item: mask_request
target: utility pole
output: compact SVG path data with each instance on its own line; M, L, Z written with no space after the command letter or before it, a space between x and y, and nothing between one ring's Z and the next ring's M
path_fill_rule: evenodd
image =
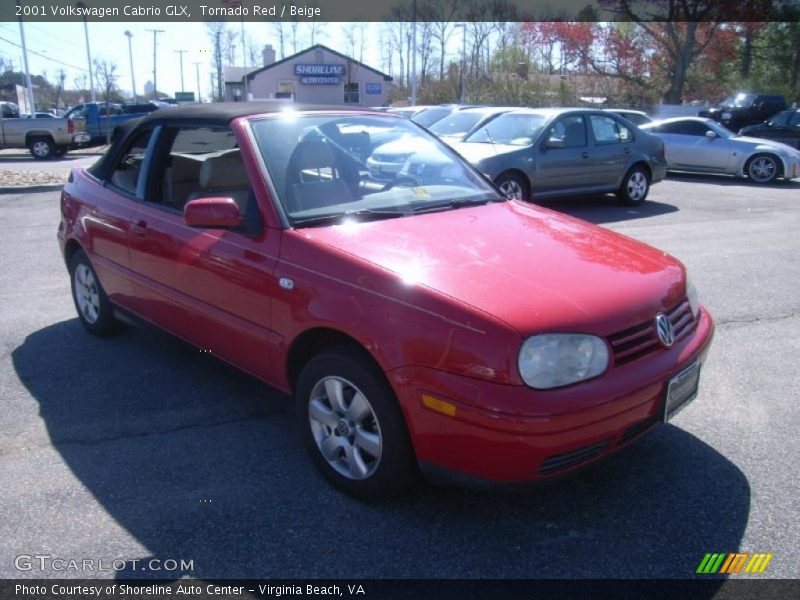
M29 104L29 108L32 118L35 117L35 105L32 86L29 69L23 22L21 15L19 21L20 34L23 53L23 58L27 91L27 99ZM19 8L19 0L17 0L17 5Z
M199 67L201 63L199 62L194 62L193 64L195 65L196 69L196 75L197 97L197 102L200 103L202 102L200 90L200 74Z
M417 71L416 67L417 49L417 0L413 0L412 11L412 57L411 104L412 106L416 106L417 83Z
M222 61L220 40L221 32L217 30L216 34L215 47L215 58L217 74L217 93L218 101L222 101L225 99L223 95L223 84Z
M183 59L183 54L187 52L186 50L176 50L175 52L179 54L180 66L180 74L181 88L181 92L185 92L184 86L184 82Z
M128 29L124 33L128 38L129 51L130 67L131 72L132 92L133 101L136 102L136 89L134 71L134 66L132 52L132 39L133 35Z
M164 32L164 30L154 29L145 29L153 33L153 98L157 100L157 34Z
M243 66L245 69L245 75L243 79L244 83L244 92L243 101L248 101L248 82L246 74L247 66L247 56L246 52L245 35L244 18L242 15L241 26L242 46L243 62Z
M85 40L87 56L89 75L91 99L91 102L96 102L96 93L94 83L94 76L93 67L90 49L88 30L88 24L86 16L84 14L84 26ZM82 9L87 9L86 5L82 2L77 2L75 7Z

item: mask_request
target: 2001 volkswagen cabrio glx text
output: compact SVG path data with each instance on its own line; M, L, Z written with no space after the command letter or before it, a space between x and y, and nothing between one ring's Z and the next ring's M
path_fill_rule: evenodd
M63 192L58 236L71 279L74 300L82 325L97 336L115 333L132 316L157 325L295 396L298 428L314 463L333 484L358 498L375 499L406 490L420 472L461 482L514 484L560 475L606 456L667 419L694 398L714 327L681 263L661 251L581 221L502 196L493 185L438 139L407 120L386 113L240 103L161 110L119 129L108 153L89 170L74 169ZM420 153L437 159L439 179L373 181L366 163L376 146L403 137Z

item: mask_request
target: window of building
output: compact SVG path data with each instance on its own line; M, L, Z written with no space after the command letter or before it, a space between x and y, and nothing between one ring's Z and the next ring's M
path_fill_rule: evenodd
M346 82L344 85L344 104L360 104L360 84L357 82Z

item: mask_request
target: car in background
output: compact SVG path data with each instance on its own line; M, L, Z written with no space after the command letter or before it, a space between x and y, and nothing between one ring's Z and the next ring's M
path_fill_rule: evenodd
M429 108L434 108L434 106L428 105L417 105L413 106L402 107L392 108L388 108L386 112L399 115L409 119L415 115Z
M18 107L15 103L9 102L0 102L0 116L3 118L19 118L20 115Z
M755 183L769 183L779 178L792 179L800 176L800 151L778 142L735 134L712 119L697 117L678 117L655 122L641 128L661 138L666 146L667 168L671 171L714 173L747 177Z
M800 110L796 109L782 111L763 123L747 126L739 130L739 134L752 137L771 140L783 143L791 146L800 149Z
M502 114L452 147L488 177L509 197L526 201L571 195L615 192L623 204L631 206L640 204L645 200L651 185L662 180L666 170L663 142L651 135L641 131L614 114L592 109L521 109ZM424 177L427 171L435 170L436 166L414 157L402 168L403 176Z
M644 112L630 109L605 108L604 111L610 112L626 119L635 125L640 126L652 122L652 118Z
M119 332L121 314L158 326L294 397L296 427L313 463L335 487L360 499L375 500L410 489L420 471L437 477L495 485L529 482L567 474L620 450L674 416L694 399L715 328L682 264L664 252L592 224L506 198L448 146L410 121L382 113L243 102L187 106L153 113L121 128L108 152L92 168L74 168L61 195L58 237L79 322L87 332L100 336ZM420 186L371 186L357 170L363 150L351 154L354 132L395 128L444 163L443 177ZM84 387L81 371L60 386ZM86 343L70 334L65 346Z
M745 126L761 123L781 111L786 110L787 104L783 96L773 94L751 93L740 93L726 97L717 107L699 111L698 116L712 119L720 123L732 131L736 131Z
M495 118L507 112L518 109L518 107L474 107L460 110L452 113L428 127L429 131L447 143L452 143L462 140L474 131L484 126Z

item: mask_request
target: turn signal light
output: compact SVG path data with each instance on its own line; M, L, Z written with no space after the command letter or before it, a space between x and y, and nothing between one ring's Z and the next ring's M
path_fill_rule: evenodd
M451 403L423 393L422 398L423 405L429 409L447 416L454 417L456 414L456 406Z

